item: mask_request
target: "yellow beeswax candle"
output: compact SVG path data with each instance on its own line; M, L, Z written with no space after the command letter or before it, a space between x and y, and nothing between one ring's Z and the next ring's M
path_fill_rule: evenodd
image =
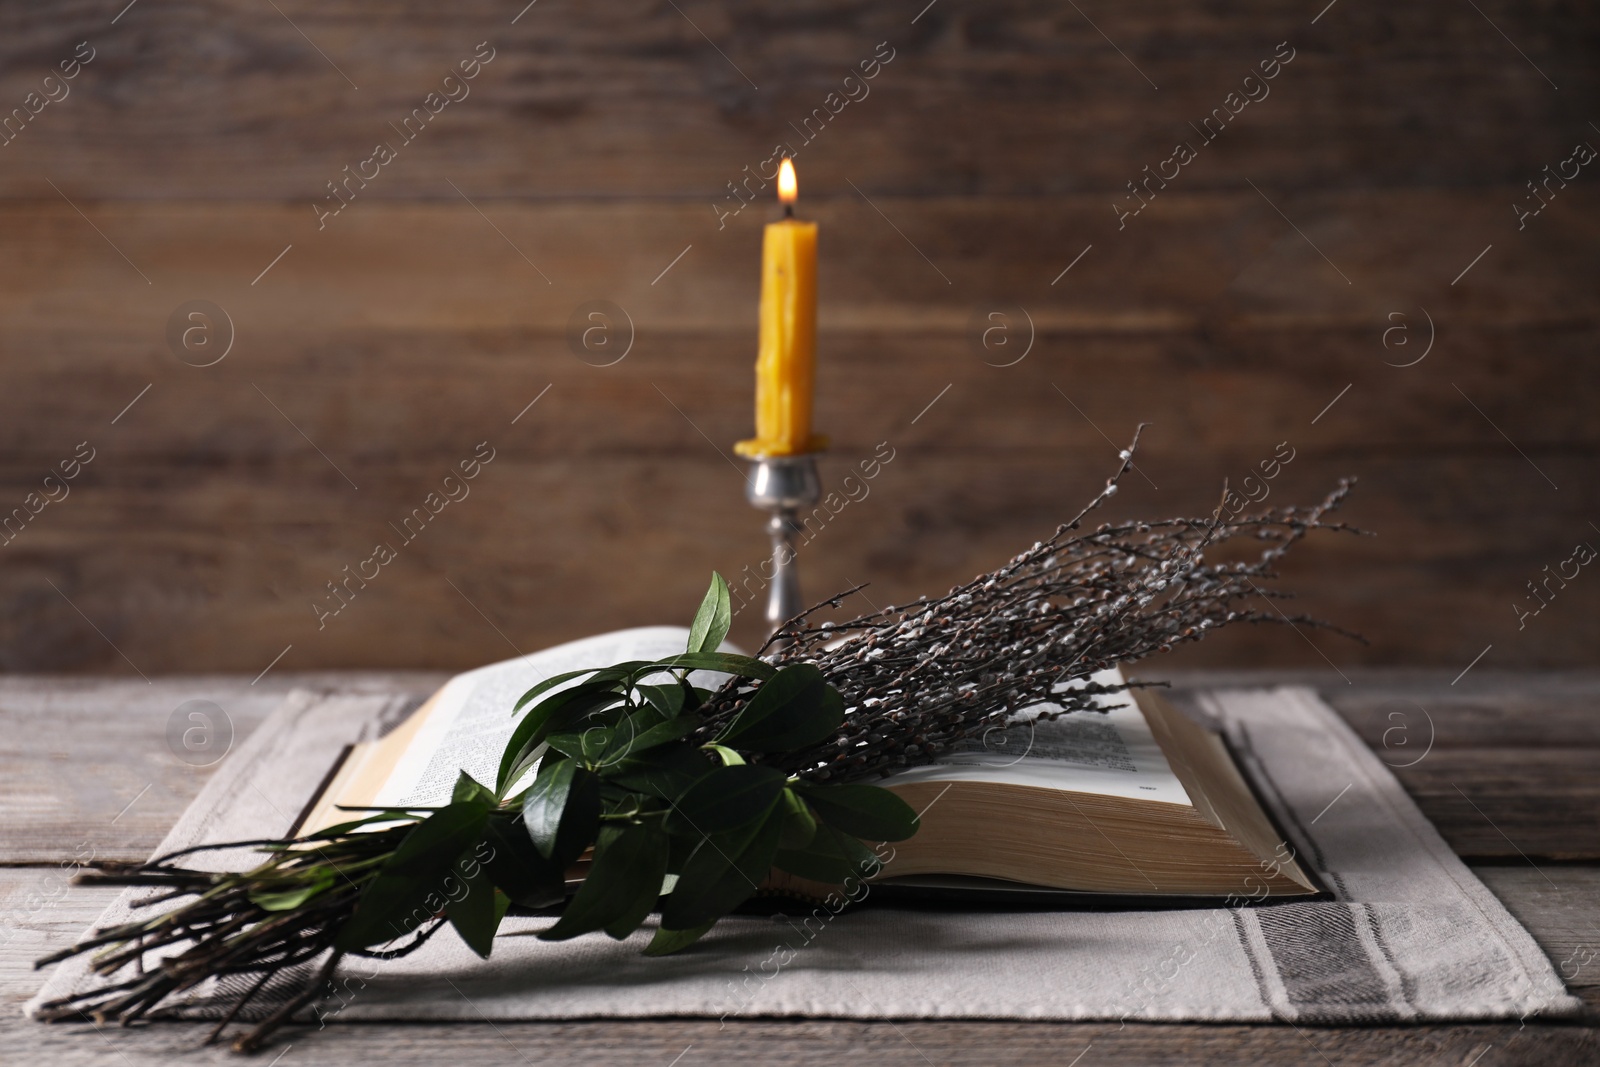
M736 451L751 458L798 455L825 447L825 440L811 434L815 352L817 224L788 217L764 227L756 404L756 437L736 444ZM783 159L778 179L779 195L789 215L797 190L792 163Z

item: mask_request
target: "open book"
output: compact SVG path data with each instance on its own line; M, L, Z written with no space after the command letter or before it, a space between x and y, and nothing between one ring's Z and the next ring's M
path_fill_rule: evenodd
M922 816L916 836L899 843L875 882L904 896L1043 900L1062 893L1162 900L1312 896L1321 890L1296 860L1236 767L1221 738L1193 723L1150 689L1097 697L1106 711L1073 712L1051 721L1036 721L1036 708L933 762L873 781L900 794ZM460 770L493 782L499 756L517 721L511 710L519 697L539 681L562 672L681 653L688 631L678 627L650 627L601 635L457 675L389 735L348 749L300 823L306 833L346 820L338 806L429 806L447 803ZM771 886L781 892L810 896L827 889L777 873ZM1095 680L1116 685L1122 678L1113 670ZM714 687L716 675L694 682Z

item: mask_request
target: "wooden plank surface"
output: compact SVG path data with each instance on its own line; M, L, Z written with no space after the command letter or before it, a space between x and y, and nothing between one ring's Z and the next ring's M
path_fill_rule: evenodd
M492 225L467 204L373 202L340 231L302 240L291 207L250 203L109 201L88 208L153 282L149 287L69 204L29 201L0 208L0 343L18 356L0 368L0 490L17 506L82 441L96 452L65 500L47 506L4 551L0 664L13 669L119 669L256 671L292 642L291 667L466 667L485 658L477 636L498 640L442 578L475 585L470 598L522 647L624 625L682 617L711 569L736 572L765 554L759 519L743 503L729 445L747 432L758 217L744 215L721 234L685 203L511 201L490 205ZM1370 637L1325 653L1336 663L1465 663L1492 641L1491 666L1582 663L1594 637L1586 586L1563 590L1523 634L1512 605L1593 530L1596 388L1586 366L1599 335L1585 286L1600 239L1587 215L1529 232L1448 284L1475 248L1430 240L1483 202L1475 191L1407 190L1372 206L1355 190L1304 196L1298 222L1359 284L1348 286L1254 193L1173 191L1128 233L1102 240L1099 198L877 198L824 200L815 211L848 245L825 263L820 423L836 440L822 467L830 488L886 441L897 460L806 558L807 587L819 593L869 579L878 602L946 589L1037 539L1094 490L1136 422L1150 420L1140 470L1108 515L1208 513L1225 478L1236 484L1284 441L1295 453L1268 502L1314 499L1343 473L1363 479L1349 516L1380 534L1373 542L1317 544L1286 570L1308 607ZM308 633L312 602L484 440L498 464L328 632ZM232 317L236 348L216 367L185 366L166 349L166 320L182 302L204 296ZM594 297L618 302L635 326L635 348L616 366L594 367L575 357L563 332L575 306ZM1037 336L1015 366L988 366L973 319L993 303L1024 307ZM1191 662L1312 664L1321 656L1295 637L1252 633ZM1385 365L1422 352L1425 325L1413 301L1436 316L1440 353L1409 369ZM1053 287L1067 253L1094 240L1095 254ZM1407 317L1411 348L1383 347L1395 313ZM258 285L249 284L293 235L299 243ZM1532 413L1517 407L1525 395L1563 398ZM545 265L547 286L516 250ZM957 284L953 294L917 248Z
M1350 670L1351 685L1324 671L1216 674L1193 671L1175 674L1173 697L1182 705L1196 687L1271 683L1312 685L1348 718L1400 780L1451 846L1470 860L1488 863L1600 862L1600 830L1592 816L1600 801L1592 769L1600 758L1594 709L1600 698L1600 676L1591 671L1535 676L1487 671L1452 688L1445 673ZM209 768L188 764L174 750L166 731L190 701L209 701L228 718L236 739L243 739L290 687L348 685L377 691L427 694L443 682L445 675L424 672L299 674L277 668L254 685L240 677L158 678L155 684L45 678L0 679L0 711L9 727L0 739L0 770L13 789L8 800L8 833L0 842L0 863L65 862L89 849L106 858L138 859L147 856L203 784ZM487 634L482 661L517 654L479 618ZM1151 661L1139 675L1160 679L1159 661Z
M528 1024L524 1023L384 1026L336 1025L310 1035L290 1033L263 1060L288 1047L283 1063L333 1064L366 1061L425 1067L445 1058L507 1066L528 1063L598 1064L637 1063L694 1065L745 1062L827 1067L856 1058L891 1067L986 1067L997 1061L1030 1067L1060 1067L1087 1052L1080 1064L1173 1065L1251 1063L1351 1067L1476 1063L1563 1067L1591 1062L1600 1049L1600 1032L1596 1028L1538 1023L1341 1030L1220 1025L1141 1025L907 1021L890 1024L835 1021L743 1022L722 1029L715 1021ZM41 1026L21 1020L0 1025L19 1051L65 1067L90 1064L240 1063L223 1050L195 1048L206 1027L165 1025L146 1030L91 1033L82 1025Z
M1506 240L1505 205L1526 192L1508 183L1480 190L1440 187L1395 191L1377 202L1357 190L1278 193L1293 226L1251 190L1172 190L1121 230L1101 195L1009 197L995 200L893 194L806 197L806 215L820 223L819 334L825 355L836 335L906 333L963 340L974 310L987 302L1025 305L1044 333L1198 334L1190 353L1210 351L1225 370L1261 363L1277 373L1321 360L1282 343L1233 353L1233 328L1359 327L1375 373L1402 389L1444 361L1398 367L1421 356L1425 341L1405 350L1399 339L1427 334L1419 300L1441 328L1511 331L1552 325L1595 326L1581 272L1594 265L1596 224L1576 185L1559 219ZM165 321L180 302L202 296L222 304L241 334L237 354L261 366L295 366L321 331L384 333L412 354L437 330L471 333L519 329L561 333L578 302L604 296L626 307L643 335L696 331L734 335L739 365L753 362L760 230L775 212L753 208L721 229L703 206L672 201L509 200L476 208L461 201L352 204L347 222L318 232L314 218L290 205L177 200L65 202L54 196L0 202L0 305L11 344L45 332L58 343L38 352L42 364L67 367L106 359L107 338L133 339L174 377L205 379L166 354ZM853 364L823 362L820 380L855 380ZM1505 246L1451 283L1484 246L1478 236ZM1502 373L1539 375L1543 369L1490 363ZM1067 275L1060 274L1088 244L1095 246ZM257 344L263 337L293 339L295 346ZM1567 405L1551 405L1552 415L1573 419ZM1384 330L1407 323L1385 348ZM261 276L288 242L295 248Z
M1563 981L1593 1009L1600 1008L1600 894L1600 866L1515 866L1497 867L1476 866L1473 871L1506 905L1508 909L1535 937L1551 959Z
M983 194L1120 188L1144 164L1159 161L1287 40L1295 56L1216 141L1207 182L1248 174L1258 181L1358 186L1526 180L1519 162L1533 150L1567 149L1580 137L1598 81L1584 47L1596 17L1583 5L1483 3L1484 19L1426 6L1345 11L1320 19L1264 1L1178 11L1152 3L1074 11L1043 0L1009 0L976 8L936 6L923 15L861 0L823 6L551 5L513 20L518 7L496 3L291 5L279 13L237 0L174 3L121 16L87 0L52 5L48 19L21 8L6 11L0 32L17 62L2 83L6 100L19 100L84 38L100 50L63 103L49 106L9 150L89 195L306 198L393 133L391 129L484 39L497 50L461 102L448 105L365 193L373 198L450 194L446 181L467 175L484 194L634 196L644 187L699 199L762 161L781 138L801 145L802 158L833 184L845 167L860 185ZM790 127L811 114L882 41L895 50L861 102L845 106L810 146ZM1 190L13 196L45 186L32 167L6 173Z
M1066 1024L1010 1022L884 1022L808 1021L742 1021L725 1027L711 1021L388 1025L346 1024L308 1033L287 1030L282 1041L302 1063L378 1058L401 1064L436 1062L437 1057L486 1057L489 1063L541 1062L546 1056L573 1063L666 1062L693 1046L682 1062L725 1062L731 1058L820 1064L859 1054L887 1064L990 1064L1001 1047L1007 1062L1061 1065L1092 1044L1100 1063L1196 1063L1250 1056L1269 1063L1321 1063L1318 1052L1336 1064L1464 1063L1479 1054L1486 1063L1573 1064L1600 1051L1600 1030L1591 1025L1539 1023L1344 1029L1237 1026ZM72 886L60 868L0 869L0 1039L54 1064L99 1063L114 1049L133 1064L163 1063L180 1054L186 1062L227 1062L225 1052L196 1050L205 1026L167 1024L131 1031L111 1029L97 1035L77 1024L40 1025L17 1017L41 979L31 960L73 938L94 921L116 891ZM1557 867L1543 873L1484 867L1476 871L1538 939L1561 974L1592 1010L1600 1009L1600 868Z
M397 528L452 469L445 463L338 458L359 492L263 403L279 460L240 467L123 465L109 446L70 498L46 508L11 545L0 587L17 610L0 620L0 666L156 674L204 662L257 673L292 643L284 669L317 669L364 662L397 669L438 664L463 669L525 650L625 626L687 621L713 569L739 585L768 555L761 521L742 500L739 471L656 395L681 428L658 456L517 456L509 448L411 542ZM1591 649L1585 589L1563 592L1521 631L1513 607L1540 569L1569 557L1593 512L1584 456L1556 453L1541 462L1572 491L1554 494L1515 454L1480 453L1441 458L1428 450L1366 460L1307 448L1278 481L1275 499L1316 500L1345 472L1364 475L1345 517L1379 533L1373 538L1318 535L1284 561L1282 587L1301 594L1294 607L1366 635L1369 644L1269 627L1234 629L1172 658L1172 667L1254 662L1332 668L1403 662L1415 655L1461 670L1492 642L1482 667L1578 662ZM884 431L894 458L869 485L844 479L874 448L824 459L835 514L825 507L801 553L808 597L872 583L851 611L939 592L993 567L1049 532L1097 489L1116 457L1109 445L1083 462L1047 450L998 456L944 453L934 430L907 426L914 409ZM1209 513L1221 482L1273 452L1270 439L1221 461L1165 452L1140 465L1156 486L1132 477L1105 517ZM397 556L330 621L318 613L340 607L328 584L354 574L385 543ZM736 619L735 640L760 643L759 607ZM503 442L522 430L503 415L484 434ZM1535 529L1516 518L1535 508L1551 516ZM1502 480L1504 491L1488 499L1480 492L1485 476ZM125 531L114 553L99 550L108 530ZM1492 560L1483 556L1487 528L1498 540ZM962 400L953 390L944 400L959 419ZM1078 416L1063 402L1062 425ZM471 458L470 437L454 455Z
M1284 439L1302 455L1275 499L1315 495L1333 473L1358 473L1383 545L1290 573L1313 606L1373 639L1334 662L1463 664L1492 642L1494 663L1583 664L1599 633L1586 585L1563 591L1528 637L1511 612L1529 583L1593 533L1595 436L1594 183L1574 179L1525 227L1509 209L1589 131L1595 12L1563 5L1331 10L1317 21L1259 1L1191 12L1137 3L1081 12L1040 0L902 11L868 3L651 6L627 0L511 11L481 0L451 6L182 0L118 12L71 0L0 12L0 100L18 103L82 40L96 52L63 100L47 105L0 152L0 515L8 514L80 440L100 450L70 499L42 513L0 567L0 668L123 670L96 625L143 670L255 670L292 642L296 666L464 667L482 657L442 576L475 582L474 602L520 645L681 614L706 570L755 563L761 539L720 449L747 433L758 241L771 193L723 224L728 182L763 160L882 41L895 57L800 155L804 211L823 224L820 419L835 438L834 475L885 439L911 457L873 507L840 524L806 569L816 589L869 579L894 599L943 588L1031 542L1089 487L1136 420L1151 420L1144 515L1197 509ZM359 545L400 514L485 436L516 466L449 548L410 557L330 634L303 635L310 599ZM495 52L479 76L325 227L312 206L482 40ZM1125 225L1112 206L1232 91L1283 42L1295 57L1203 153ZM638 342L617 367L586 366L570 353L564 331L580 302L604 298L627 310ZM236 345L217 367L188 367L168 348L168 317L195 298L215 302L232 318ZM988 367L976 327L995 306L1026 308L1036 343L1022 364ZM1190 663L1320 663L1301 641L1248 636Z
M1 802L7 829L0 841L0 865L58 864L87 859L142 859L148 856L192 800L227 750L245 739L295 686L392 692L432 691L444 676L423 674L364 675L345 671L338 675L268 674L257 682L237 676L160 678L154 683L67 677L0 679L0 779L6 784ZM185 747L183 732L199 727L206 735L191 734Z
M289 688L299 685L424 693L443 681L439 674L298 674L282 670L253 684L240 677L158 678L154 684L74 678L0 678L0 711L8 727L0 767L12 787L0 801L8 826L0 889L0 1039L37 1062L88 1063L113 1055L130 1064L223 1060L224 1052L194 1050L204 1028L172 1025L90 1034L88 1026L40 1026L14 1014L38 985L30 960L90 925L113 893L70 885L67 865L86 854L136 856L151 848L208 773L180 762L166 743L165 723L186 700L209 700L224 710L241 738ZM1271 1027L935 1022L870 1023L805 1020L741 1022L729 1027L698 1021L333 1027L319 1032L285 1034L286 1055L327 1063L377 1056L400 1065L470 1057L513 1063L558 1057L564 1062L723 1062L729 1058L821 1064L861 1055L886 1064L991 1063L1000 1048L1009 1063L1061 1064L1091 1049L1097 1063L1265 1062L1270 1063L1579 1063L1600 1054L1600 1031L1590 1022L1348 1029ZM1355 670L1347 686L1320 672L1191 672L1175 676L1180 703L1199 686L1314 684L1391 765L1416 758L1392 731L1400 724L1420 742L1421 723L1388 717L1402 707L1429 709L1433 743L1421 760L1396 772L1428 810L1427 782L1453 781L1483 809L1470 813L1442 805L1432 814L1455 847L1480 841L1471 819L1508 826L1530 855L1505 846L1473 869L1529 929L1591 1012L1600 1008L1600 852L1589 845L1581 862L1553 863L1539 852L1539 826L1564 828L1579 843L1595 809L1580 774L1600 750L1592 709L1600 694L1600 676L1592 672L1521 674L1488 669L1455 687L1440 672ZM124 796L143 774L154 783L128 807Z

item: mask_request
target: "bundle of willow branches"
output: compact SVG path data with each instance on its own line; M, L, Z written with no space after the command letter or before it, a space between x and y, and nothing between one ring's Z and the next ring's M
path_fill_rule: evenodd
M839 732L822 743L769 760L811 781L850 780L932 760L963 740L979 736L1022 708L1048 701L1064 712L1093 709L1095 695L1109 690L1083 680L1107 666L1130 663L1202 637L1221 626L1237 622L1302 623L1360 638L1320 619L1283 613L1271 602L1291 595L1257 585L1274 577L1273 564L1313 528L1361 533L1346 524L1324 521L1346 498L1355 480L1345 478L1321 502L1310 508L1287 507L1225 520L1221 504L1210 518L1106 524L1086 533L1083 520L1114 496L1139 444L1137 431L1116 472L1092 501L1051 536L996 569L936 597L874 611L842 623L810 624L811 617L862 587L821 603L786 623L769 640L778 661L814 663L852 708ZM1245 535L1267 544L1252 562L1206 562L1206 550ZM708 716L707 732L739 710L740 699L728 692Z
M1111 498L1131 466L1138 434L1102 492L1053 536L942 597L884 609L839 624L812 621L853 589L786 622L757 658L718 652L731 620L728 586L716 575L679 655L592 668L548 679L524 694L492 788L462 773L448 805L354 813L350 822L299 838L202 846L136 864L98 863L78 881L152 889L148 916L100 931L39 964L88 953L101 985L43 1005L42 1017L132 1021L159 1015L214 981L226 1012L210 1041L268 987L278 1007L233 1043L236 1051L256 1051L277 1028L321 995L343 954L389 959L413 951L447 924L484 957L508 908L546 909L560 918L538 936L555 941L597 931L626 938L660 910L649 956L679 951L748 899L770 870L836 885L875 874L880 864L867 842L902 840L917 830L916 815L890 791L856 781L928 760L1041 702L1047 717L1095 707L1094 696L1113 691L1088 677L1240 621L1319 622L1247 606L1279 557L1311 529L1350 529L1323 519L1347 496L1348 481L1311 509L1286 508L1245 517L1125 523L1083 531L1084 518ZM244 872L197 871L180 863L197 850L247 848L263 851L267 859ZM1267 542L1253 562L1205 562L1206 551L1242 534ZM694 670L728 677L715 692L693 684Z
M209 981L236 975L257 976L247 992L236 1000L206 1041L210 1045L272 978L324 955L352 913L362 890L362 876L393 855L412 826L407 824L356 831L381 820L373 818L300 839L235 842L178 851L141 863L95 861L74 879L76 884L148 888L156 891L138 906L151 907L185 897L194 898L168 912L98 930L89 938L35 962L40 967L88 952L95 952L90 970L105 983L44 1005L42 1019L90 1018L99 1023L112 1019L127 1025L153 1014L163 1003ZM237 1041L235 1051L255 1051L265 1038L320 994L343 953L334 952L312 981L306 982L251 1033ZM184 868L177 861L198 852L256 846L269 854L269 860L245 872L221 874ZM424 942L431 929L401 948L360 954L382 959L403 955ZM169 952L153 970L146 967L146 953Z

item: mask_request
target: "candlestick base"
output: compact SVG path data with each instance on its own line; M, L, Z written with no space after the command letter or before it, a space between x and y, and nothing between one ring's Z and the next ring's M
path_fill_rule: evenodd
M769 512L768 530L772 543L772 570L765 618L772 632L802 611L794 537L804 529L800 513L821 499L821 486L814 453L787 456L765 456L753 458L745 494L751 505ZM775 642L771 647L780 650L787 642Z

